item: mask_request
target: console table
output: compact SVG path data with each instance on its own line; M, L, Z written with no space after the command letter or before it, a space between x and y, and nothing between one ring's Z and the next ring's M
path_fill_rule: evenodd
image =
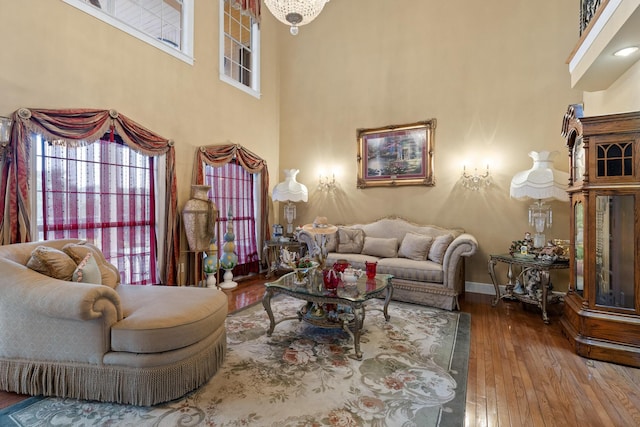
M545 324L549 323L547 312L547 303L559 303L563 298L559 295L548 295L552 288L550 280L550 270L557 269L566 269L570 266L568 262L547 262L531 258L519 257L508 254L500 254L498 255L491 255L488 264L488 271L494 286L496 296L492 302L492 306L496 306L501 299L506 298L538 306L542 312L542 318ZM505 293L501 295L499 284L495 272L495 266L498 262L508 264L507 281L505 288ZM514 276L514 266L519 268L519 273Z

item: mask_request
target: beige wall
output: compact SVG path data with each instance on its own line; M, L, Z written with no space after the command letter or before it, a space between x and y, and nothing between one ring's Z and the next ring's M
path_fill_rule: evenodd
M410 9L398 9L399 2L388 0L337 0L329 2L319 18L294 37L265 10L262 26L262 99L256 99L218 81L218 2L196 2L195 65L190 66L59 1L31 0L27 2L2 2L2 14L13 17L0 26L6 63L0 75L0 115L8 115L19 107L58 108L87 107L115 109L176 142L180 208L188 198L194 151L198 146L230 141L244 145L268 161L272 186L283 179L282 168L300 168L299 180L310 188L310 203L298 205L298 223L310 222L316 214L327 215L333 223L362 222L394 214L416 222L463 227L477 236L482 250L469 261L466 280L487 283L486 262L489 253L503 252L530 227L526 224L527 203L509 199L509 182L514 173L530 168L529 150L560 150L564 161L564 143L559 134L562 116L568 104L581 101L581 93L571 90L565 60L577 41L577 4L553 0L413 2ZM437 121L435 153L436 187L421 187L356 189L356 129L406 123L435 117ZM471 192L461 187L458 180L463 160L481 167L487 158L491 160L494 185L485 191ZM554 202L555 224L548 237L568 237L568 207ZM335 171L340 188L331 196L315 190L319 170ZM559 161L557 167L567 170L565 162Z
M3 41L3 66L0 75L0 115L9 115L20 107L45 108L113 108L159 134L175 141L180 210L189 196L195 150L197 146L231 142L241 144L263 157L274 171L278 170L279 130L279 82L277 76L277 54L275 25L265 26L262 32L262 57L271 59L262 62L261 99L257 99L220 81L218 77L218 1L196 1L195 22L194 65L189 65L58 0L30 0L26 2L3 1L0 8L4 21L0 28L0 37Z
M584 110L585 116L592 116L627 112L640 111L640 60L626 72L606 90L595 92L584 92Z
M408 9L405 3L387 0L338 0L328 3L319 18L293 37L283 28L279 29L281 48L281 168L300 168L299 180L310 188L310 204L298 204L299 223L308 222L320 213L336 224L369 221L386 215L398 215L419 223L462 227L477 236L481 250L467 264L467 281L489 283L486 264L489 254L505 252L513 239L520 239L527 230L527 202L509 199L509 184L514 173L531 167L530 150L560 150L556 167L567 171L566 150L560 133L562 117L569 103L581 102L581 94L571 89L566 59L577 41L578 3L552 0L530 1L480 1L412 2ZM438 120L435 147L435 187L376 188L356 189L356 129L413 122L434 117ZM458 181L463 160L482 168L486 158L491 160L494 185L479 193L464 189ZM568 204L556 202L554 206L554 226L547 237L569 238ZM335 170L340 189L331 196L316 191L318 170Z

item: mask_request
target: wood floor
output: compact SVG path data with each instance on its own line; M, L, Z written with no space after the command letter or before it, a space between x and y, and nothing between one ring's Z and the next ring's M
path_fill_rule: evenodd
M461 302L461 311L471 313L472 323L465 426L640 426L640 369L584 359L573 353L559 326L559 310L550 313L551 325L545 325L536 310L516 302L503 301L496 307L491 307L491 295L466 294ZM233 311L260 300L263 294L263 278L241 281L237 289L227 292L229 299L229 310ZM12 393L0 392L0 409L9 406L26 398Z

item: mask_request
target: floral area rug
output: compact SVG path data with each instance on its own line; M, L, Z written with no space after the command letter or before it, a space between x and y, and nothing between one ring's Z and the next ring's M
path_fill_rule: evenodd
M381 301L373 300L367 307L361 343L363 358L360 362L349 357L354 351L351 336L341 329L321 329L296 320L278 323L271 337L267 337L268 316L260 303L227 318L228 352L222 369L204 386L178 400L151 407L141 407L57 398L33 398L0 412L0 426L234 426L314 426L404 426L462 426L464 422L466 384L469 350L470 315L392 301L389 307L390 321L386 322L382 313L374 309L383 307ZM288 297L271 300L276 320L294 314L304 302Z

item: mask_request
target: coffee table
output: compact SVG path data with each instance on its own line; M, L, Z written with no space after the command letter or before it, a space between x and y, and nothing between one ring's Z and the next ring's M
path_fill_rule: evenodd
M364 275L354 284L345 284L341 282L336 290L329 290L325 289L320 271L314 270L309 275L304 283L296 283L295 273L288 273L282 276L277 280L265 283L266 290L262 302L270 320L267 336L271 336L276 325L283 321L296 319L322 328L340 328L344 330L353 338L355 355L350 357L361 360L363 355L360 349L360 337L365 317L366 302L371 299L385 296L383 308L375 310L382 311L386 321L390 319L387 309L393 293L392 275L378 274L372 279L367 279ZM272 297L279 294L288 295L307 302L297 311L296 315L275 320L271 306Z

